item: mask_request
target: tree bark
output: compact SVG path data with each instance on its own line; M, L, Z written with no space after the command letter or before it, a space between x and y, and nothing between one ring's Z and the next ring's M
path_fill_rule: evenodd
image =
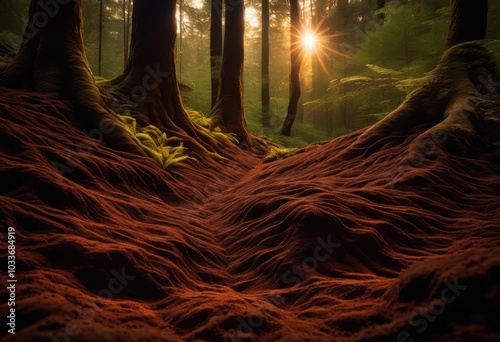
M290 16L291 20L290 33L290 50L291 64L290 75L289 98L289 102L286 117L280 132L281 135L290 136L292 127L297 113L298 102L301 95L300 74L302 63L302 58L301 54L302 50L300 39L302 29L300 17L300 8L298 0L290 0Z
M222 52L223 47L222 42L222 4L220 0L212 0L211 3L210 32L210 50L211 72L211 109L213 109L216 103L219 89L221 72Z
M221 72L221 78L217 101L210 115L213 121L214 125L223 128L226 132L235 134L242 148L253 147L249 133L244 119L243 96L243 74L244 52L244 30L245 26L244 9L243 1L239 1L225 0L225 24L224 45Z
M451 6L449 32L446 46L448 48L457 44L465 42L484 39L486 35L488 8L488 0L451 0Z
M104 8L103 5L103 0L100 0L99 9L99 25L98 52L98 75L102 77L102 47L103 17L103 12Z
M129 52L130 36L130 28L131 8L131 0L127 0L127 8L126 27L127 38L126 43L126 59L124 67L125 68L127 64L129 56Z
M269 0L262 0L262 56L261 83L262 81L261 90L262 114L262 126L266 128L270 128L270 115L269 111L270 99L270 88L269 65L269 29L270 25L269 10Z
M124 68L126 67L127 61L128 38L127 35L127 26L126 19L127 15L126 8L126 0L122 0L122 9L123 29L123 43L124 63Z
M170 129L175 126L182 127L188 126L188 119L181 101L175 67L175 44L177 27L176 22L176 1L152 0L135 0L133 7L131 43L129 61L123 74L113 81L118 91L123 97L122 99L137 103L139 107L135 113L139 122L143 125L151 124L161 128ZM148 105L157 106L151 103L152 99L162 104L165 110L149 110Z
M178 69L179 80L183 79L182 78L182 48L183 42L182 44L183 38L184 24L183 13L184 15L183 4L183 0L179 0L179 32L178 37L179 35L178 55L177 59Z

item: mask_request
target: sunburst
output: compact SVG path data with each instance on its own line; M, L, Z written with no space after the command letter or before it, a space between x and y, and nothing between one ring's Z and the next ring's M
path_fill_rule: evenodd
M331 45L332 38L333 38L345 35L345 33L339 33L329 34L330 28L323 28L324 21L325 17L315 28L303 28L298 30L294 30L298 41L292 49L300 49L301 57L310 56L315 56L318 62L325 73L329 75L329 73L325 65L324 61L329 55L331 53L345 57L349 57L348 56L339 51L332 48Z

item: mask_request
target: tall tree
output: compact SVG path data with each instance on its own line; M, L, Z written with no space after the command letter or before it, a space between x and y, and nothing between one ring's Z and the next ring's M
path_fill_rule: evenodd
M222 5L221 0L211 0L210 29L210 56L211 78L211 110L215 106L219 89L221 71L222 53L223 48L222 39Z
M286 117L280 132L281 135L290 136L292 127L297 113L299 99L301 95L300 74L302 63L302 56L301 39L302 27L300 17L300 6L298 0L290 0L290 58L291 62L290 69L289 94L289 102Z
M144 155L142 151L133 141L121 123L105 104L96 85L92 76L83 45L81 0L70 1L62 4L49 0L32 0L30 4L29 21L23 36L23 43L14 60L0 74L0 84L9 87L30 89L40 92L46 92L57 93L63 99L72 100L74 107L74 118L87 129L96 128L103 134L102 138L108 145L120 150L131 151ZM49 10L52 17L44 16ZM43 26L39 20L43 18Z
M137 117L141 122L155 125L167 131L175 127L181 127L187 131L192 132L193 128L183 106L177 81L175 62L176 49L175 45L177 32L176 17L176 2L160 0L137 0L133 2L132 29L129 60L123 74L111 81L117 93L129 95L132 101L138 103ZM158 109L158 101L162 106Z
M312 51L313 55L311 60L312 72L312 96L315 98L322 96L326 91L330 82L328 75L329 71L328 69L329 62L325 63L328 56L324 51ZM326 29L328 24L327 20L327 2L324 0L317 0L314 10L314 14L312 17L312 29L316 32L320 32ZM324 39L324 37L316 37L319 39Z
M129 52L130 36L131 28L130 28L131 8L131 0L127 0L127 8L126 27L126 38L127 36L126 45L126 59L125 66L126 66L129 56Z
M488 9L488 0L451 0L450 24L447 42L447 48L457 44L469 41L484 39L486 34Z
M261 74L261 91L262 113L262 126L269 128L270 126L270 115L269 111L270 99L270 88L269 65L269 30L270 26L269 9L269 0L262 0L262 47L261 49L262 53L262 57L261 61L262 65Z
M349 7L350 5L348 0L337 0L337 7L334 14L335 26L336 29L341 32L347 32L349 28ZM344 128L347 128L347 112L346 85L344 82L342 89L343 94L342 95L344 99L341 103L339 110L342 117ZM343 78L347 77L347 61L345 56L340 56L337 58L337 63L341 64L343 68ZM381 2L379 0L377 3Z
M124 61L124 67L126 66L128 54L127 49L128 51L128 40L127 23L126 19L127 17L126 0L122 0L122 9L123 29L123 41Z
M103 12L104 8L103 4L103 0L100 0L99 11L99 25L98 52L98 72L99 76L102 76L102 42L103 22Z
M177 57L178 70L179 80L183 79L182 78L182 74L183 44L184 20L183 0L179 0L179 32L178 36L179 40L178 49L178 59Z
M235 134L242 148L253 147L244 117L243 96L243 75L244 53L244 30L245 28L244 5L243 1L225 0L225 18L224 39L221 72L221 77L217 101L210 114L213 121L214 125L223 128L226 132Z

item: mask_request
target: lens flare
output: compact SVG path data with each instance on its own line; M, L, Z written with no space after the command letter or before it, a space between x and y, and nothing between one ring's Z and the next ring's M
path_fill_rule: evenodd
M333 47L337 45L334 38L346 35L346 32L336 32L332 33L328 27L323 27L324 21L326 17L324 17L316 26L308 28L300 27L292 27L293 34L297 39L292 46L292 50L299 50L301 59L308 57L318 63L326 74L329 74L326 66L325 61L329 59L331 54L334 54L349 58L348 56Z
M311 52L315 50L316 48L317 43L317 39L314 33L308 31L304 33L303 42L304 47L307 52Z

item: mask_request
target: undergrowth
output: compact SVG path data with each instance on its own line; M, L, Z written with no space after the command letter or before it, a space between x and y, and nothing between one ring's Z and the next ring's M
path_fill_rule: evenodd
M171 168L180 162L190 159L194 159L187 154L187 150L183 145L179 138L174 136L169 137L157 127L152 125L142 127L136 123L136 120L130 116L119 116L134 140L147 155L155 159L165 169Z

